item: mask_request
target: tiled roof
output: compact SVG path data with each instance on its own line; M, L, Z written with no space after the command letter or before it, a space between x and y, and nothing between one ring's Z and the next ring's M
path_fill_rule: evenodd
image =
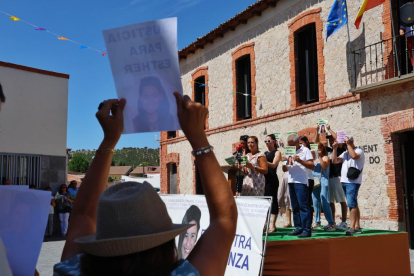
M158 166L147 166L149 167L145 167L145 173L147 174L156 173L160 173L160 167ZM143 167L138 167L134 169L130 174L143 174Z
M110 168L109 175L127 175L132 171L132 167L130 166L111 166Z

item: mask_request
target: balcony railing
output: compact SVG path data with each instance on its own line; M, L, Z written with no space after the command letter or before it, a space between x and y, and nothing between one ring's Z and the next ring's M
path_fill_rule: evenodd
M413 30L402 35L400 35L387 39L382 39L382 33L381 33L379 42L351 51L351 90L358 90L365 87L380 85L383 83L391 83L400 79L414 76L412 58L414 55L414 41Z

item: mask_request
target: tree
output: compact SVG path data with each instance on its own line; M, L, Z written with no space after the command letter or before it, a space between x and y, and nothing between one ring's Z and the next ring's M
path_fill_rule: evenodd
M87 159L87 157L83 154L75 154L69 163L68 168L72 171L84 173L87 171L90 165L90 164Z

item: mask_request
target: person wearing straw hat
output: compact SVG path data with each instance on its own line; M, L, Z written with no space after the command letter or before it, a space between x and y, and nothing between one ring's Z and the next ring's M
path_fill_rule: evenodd
M125 100L106 100L96 115L104 132L104 138L77 194L77 203L73 209L67 238L60 262L54 266L54 275L189 275L223 275L227 266L227 261L235 234L237 222L237 208L232 193L204 132L204 124L209 111L200 104L192 102L189 97L175 93L180 124L193 149L196 164L199 170L210 214L210 224L190 253L186 260L178 260L177 248L175 244L175 237L186 231L193 224L173 224L165 205L153 187L147 183L127 182L115 185L105 190L113 153L123 130L123 110L125 106Z

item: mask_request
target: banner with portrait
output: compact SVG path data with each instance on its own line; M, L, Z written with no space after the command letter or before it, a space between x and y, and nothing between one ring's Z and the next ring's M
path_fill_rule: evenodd
M270 198L250 197L235 197L238 210L238 220L236 233L227 263L226 276L255 275L259 275L260 271L264 247L263 242L263 230L269 210L271 202ZM161 195L161 199L163 200L167 207L168 212L174 223L186 223L195 224L195 226L188 229L187 231L176 238L176 242L179 253L179 257L185 259L191 252L198 240L209 225L210 218L205 196L197 195Z
M127 100L124 112L124 133L171 131L181 129L178 122L176 101L173 94L175 91L182 94L182 88L178 58L177 33L177 18L168 18L159 20L135 24L103 31L104 38L106 46L117 93L119 99L123 98Z

